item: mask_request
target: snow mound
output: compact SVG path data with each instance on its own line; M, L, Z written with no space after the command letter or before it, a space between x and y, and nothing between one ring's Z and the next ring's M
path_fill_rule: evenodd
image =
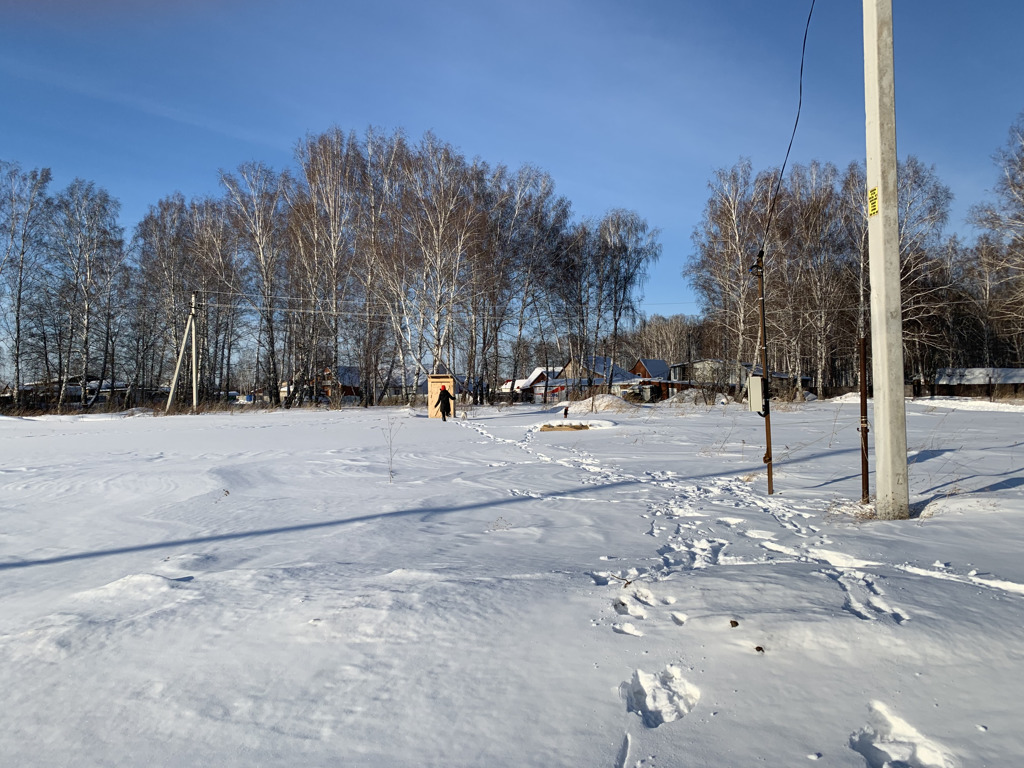
M601 411L630 412L638 410L639 406L630 403L615 395L602 394L582 400L571 402L568 407L570 414L581 414Z
M1024 404L1019 401L991 401L980 398L954 397L940 397L919 398L911 402L923 405L933 405L953 410L972 411L1021 412L1024 408Z

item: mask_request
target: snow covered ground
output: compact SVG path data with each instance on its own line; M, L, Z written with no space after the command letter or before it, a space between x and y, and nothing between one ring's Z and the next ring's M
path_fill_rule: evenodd
M1019 765L1024 752L1019 699L1024 686L1023 411L982 402L926 400L907 404L912 521L868 522L861 517L858 404L828 400L774 411L775 495L766 495L763 421L739 406L574 407L566 420L558 407L478 408L446 424L409 409L301 410L204 415L0 419L0 760L3 766L576 766L830 766L938 768ZM566 422L591 428L541 432L541 425Z

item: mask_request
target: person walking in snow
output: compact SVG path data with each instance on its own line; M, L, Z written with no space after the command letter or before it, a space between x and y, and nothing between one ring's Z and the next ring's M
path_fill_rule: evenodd
M435 407L439 408L442 417L442 421L446 421L448 416L451 415L452 409L451 405L456 398L449 392L448 392L445 385L441 385L439 395Z

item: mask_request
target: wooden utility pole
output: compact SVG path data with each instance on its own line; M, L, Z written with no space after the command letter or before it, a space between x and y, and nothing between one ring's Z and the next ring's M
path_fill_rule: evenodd
M876 515L882 519L904 519L909 517L909 504L901 306L897 189L897 168L894 85L892 0L863 0L865 68L866 152L872 355L874 397L876 476Z
M198 406L198 350L195 329L196 307L196 295L192 293L190 313L186 324L181 347L178 357L165 409L165 413L170 411L175 393L180 371L191 334L192 370L192 412L196 413Z

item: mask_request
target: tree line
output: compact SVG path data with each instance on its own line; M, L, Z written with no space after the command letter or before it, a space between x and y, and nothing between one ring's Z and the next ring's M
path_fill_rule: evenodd
M397 389L407 396L429 372L457 372L477 397L491 397L503 381L540 362L551 367L622 348L622 339L639 315L638 304L649 266L661 255L657 231L633 210L613 209L598 219L577 219L547 173L528 165L515 170L468 158L430 132L414 143L402 133L369 129L361 136L337 128L303 138L296 146L294 168L277 171L257 161L220 173L221 195L187 200L175 193L153 204L129 238L118 223L119 202L93 183L79 179L53 193L49 169L23 170L17 163L0 161L0 235L4 239L0 260L6 363L13 404L23 405L31 383L58 407L94 405L103 390L87 382L124 382L119 404L138 404L165 392L181 348L188 314L195 311L198 385L203 399L223 398L230 391L257 392L279 405L282 381L302 393L326 371L357 370L363 404L377 403Z
M866 188L864 165L816 162L795 166L780 180L778 168L755 172L748 159L715 172L684 272L701 302L700 316L644 317L638 307L648 269L660 256L659 232L634 211L614 209L598 219L577 219L547 173L528 165L515 170L470 159L429 132L414 143L401 132L346 133L336 128L298 141L293 168L278 171L258 162L220 173L221 195L188 200L176 193L156 202L128 238L118 223L119 202L93 183L79 179L52 193L49 169L22 170L16 163L0 161L0 283L6 382L17 405L26 383L46 383L56 405L90 405L100 393L81 384L92 380L125 382L128 405L166 390L194 296L197 300L198 376L202 398L216 400L230 391L259 392L278 404L283 381L300 393L325 370L356 369L365 405L397 390L407 397L428 372L460 373L479 399L538 365L553 369L597 354L632 363L638 356L677 362L706 358L752 363L760 344L754 258L764 243L769 366L824 391L856 385L858 340L870 334ZM945 233L953 194L932 168L911 155L899 164L900 247L905 363L908 377L929 382L940 367L1024 367L1024 113L997 154L993 199L971 208L972 243Z
M870 334L866 182L864 165L853 162L842 171L826 161L795 166L780 181L778 168L755 172L747 159L717 171L709 183L709 197L692 237L694 251L684 270L700 300L702 312L698 318L649 318L638 329L635 344L642 356L687 359L702 357L749 363L757 360L760 341L758 289L750 271L762 241L765 248L766 319L770 369L810 382L819 391L854 386L858 375L858 340ZM969 220L978 234L972 243L944 233L953 196L934 169L911 155L898 165L899 234L905 367L908 378L929 383L942 367L1024 367L1024 113L1011 128L1007 144L996 153L997 176L992 200L972 207ZM773 220L767 220L776 188Z

